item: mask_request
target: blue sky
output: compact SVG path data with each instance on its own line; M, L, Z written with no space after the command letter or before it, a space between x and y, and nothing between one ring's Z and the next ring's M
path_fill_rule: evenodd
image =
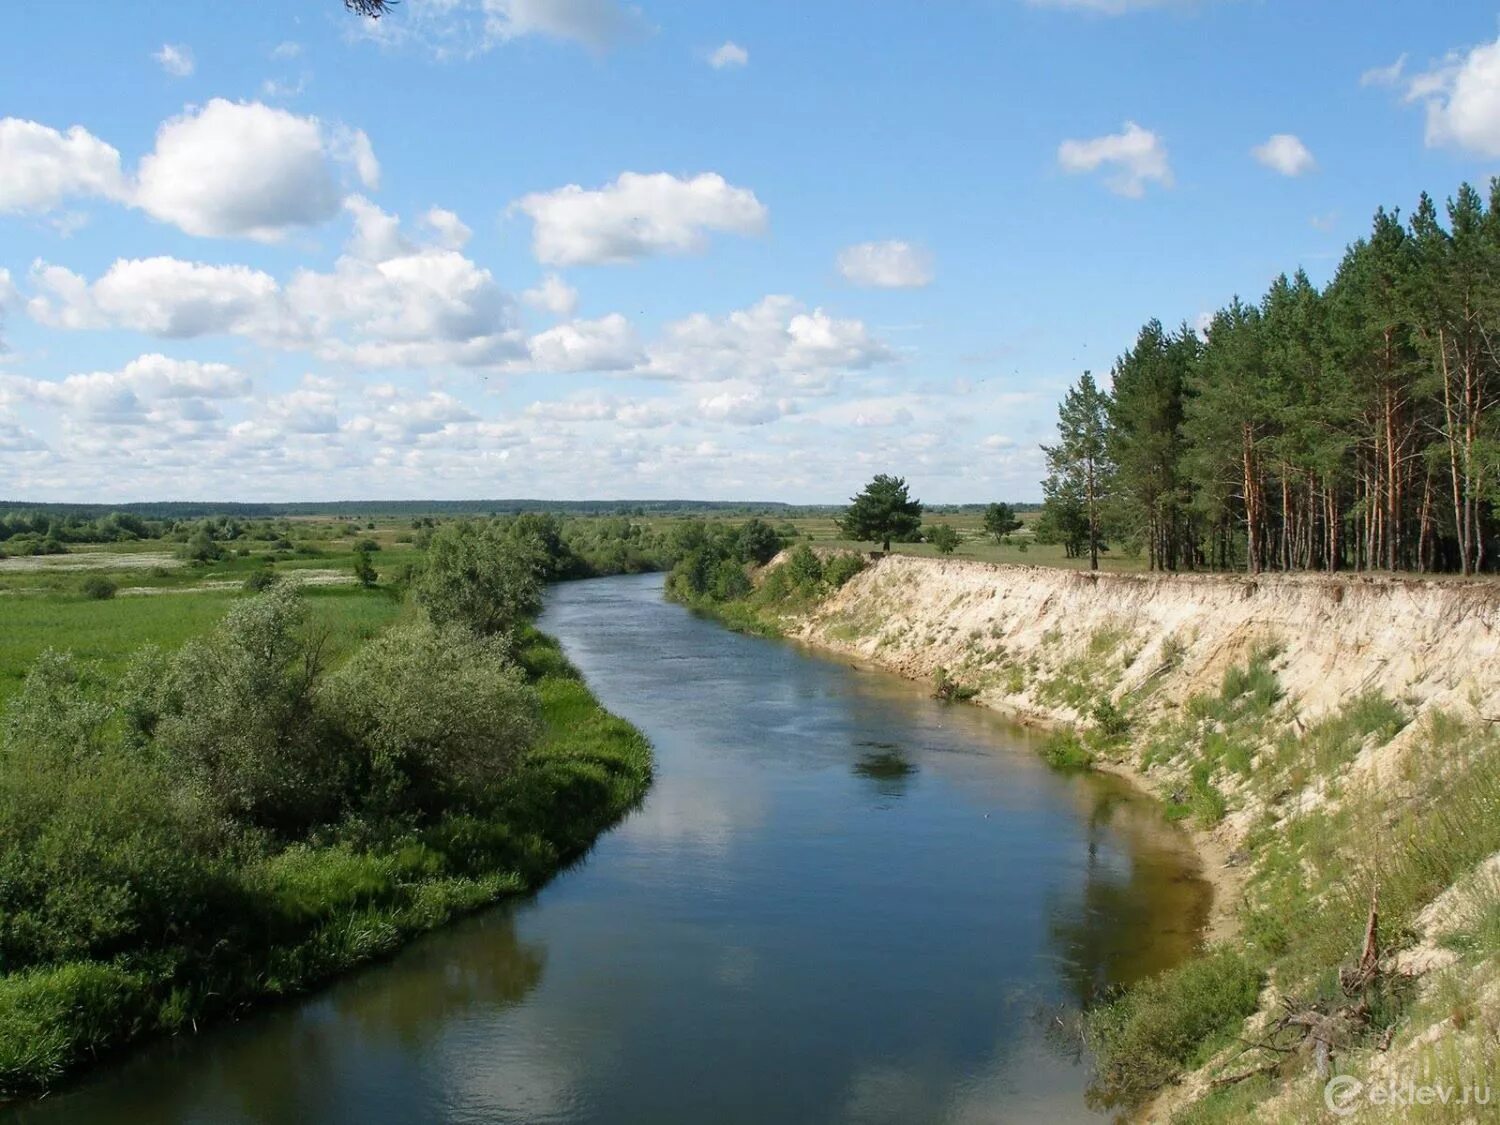
M1192 322L1236 293L1257 298L1275 273L1301 266L1323 282L1379 203L1402 207L1493 173L1500 155L1500 11L1492 4L1333 0L958 0L729 4L604 0L408 0L375 26L345 14L337 0L98 5L94 0L18 0L0 53L0 497L46 500L548 497L686 497L841 501L877 470L903 473L929 502L1034 499L1059 391L1085 367L1103 373L1147 318Z

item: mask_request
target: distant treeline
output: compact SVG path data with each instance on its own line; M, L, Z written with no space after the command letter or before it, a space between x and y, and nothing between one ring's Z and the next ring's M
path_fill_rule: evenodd
M0 527L23 518L30 526L41 520L43 527L28 526L28 530L44 531L47 521L61 521L61 525L94 523L115 516L167 522L218 517L269 519L308 516L329 518L502 516L535 513L578 516L668 517L710 515L728 517L829 518L841 515L844 505L800 505L778 502L683 500L478 500L370 500L323 502L255 503L196 501L160 501L116 504L56 503L0 500ZM957 514L982 514L985 504L928 505L933 512ZM1015 503L1016 511L1038 511L1040 504Z
M0 500L0 513L24 511L30 513L93 520L115 513L160 520L175 520L222 516L245 518L277 518L299 516L339 517L482 516L516 515L535 512L597 516L663 516L706 513L787 515L800 510L793 505L771 502L673 500L577 500L479 499L475 500L363 500L316 502L256 503L201 501L159 501L115 504L45 503Z
M1215 314L1203 337L1186 325L1171 333L1152 320L1113 368L1111 390L1100 389L1086 373L1061 405L1058 444L1048 448L1047 502L1039 532L1064 542L1072 553L1098 552L1107 540L1148 554L1153 568L1242 567L1248 570L1369 568L1470 573L1497 568L1495 503L1500 497L1500 217L1500 181L1494 181L1487 201L1466 183L1441 212L1425 193L1409 220L1380 209L1368 237L1350 245L1332 281L1320 290L1302 273L1278 278L1257 305L1235 300Z

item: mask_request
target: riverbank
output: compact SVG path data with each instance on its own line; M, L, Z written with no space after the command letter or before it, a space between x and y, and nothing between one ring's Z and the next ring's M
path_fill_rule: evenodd
M347 839L312 840L270 855L243 876L258 889L261 939L200 957L159 949L27 969L0 977L0 1088L15 1097L44 1090L78 1068L147 1037L186 1033L263 1003L301 993L354 968L389 955L415 936L506 898L531 893L587 851L597 837L638 803L652 780L651 747L634 727L604 710L552 638L528 629L516 657L539 701L539 735L478 814L455 814L365 846Z
M1218 899L1201 958L1099 1011L1091 1021L1103 1104L1141 1107L1148 1120L1216 1121L1258 1114L1270 1119L1310 1105L1321 1090L1320 1067L1365 1076L1391 1053L1459 1042L1466 1028L1500 1023L1500 1001L1486 985L1495 964L1495 889L1472 874L1500 849L1500 746L1488 717L1500 712L1500 591L1493 583L1312 576L1097 575L890 556L793 604L757 593L745 601L766 629L939 686L942 691L1058 732L1049 758L1123 774L1163 800L1166 816L1191 828ZM1451 1075L1469 1070L1437 1049L1422 1064ZM1365 943L1372 894L1379 894L1372 961ZM1436 921L1428 913L1445 892L1463 904ZM1434 1016L1432 995L1456 996L1456 1011ZM1475 1056L1494 1069L1494 1050Z

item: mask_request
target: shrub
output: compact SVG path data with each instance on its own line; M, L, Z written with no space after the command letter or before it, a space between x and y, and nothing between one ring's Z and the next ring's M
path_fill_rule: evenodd
M934 697L940 700L955 702L969 701L978 695L978 689L958 682L951 678L945 668L939 666L934 672Z
M946 555L952 554L960 544L961 539L958 533L951 525L944 523L939 523L924 529L924 538L935 547L939 554Z
M330 681L324 694L328 710L369 773L374 800L390 807L430 812L454 804L476 804L502 780L538 734L537 700L498 640L480 638L456 624L440 627L423 622L397 627L363 647Z
M158 746L192 776L216 809L237 821L289 834L301 831L331 811L344 782L345 763L325 745L311 694L320 670L319 644L303 632L305 608L293 587L283 584L235 605L210 637L191 642L178 653L154 702L162 708L154 724Z
M804 543L793 550L784 566L790 583L800 591L809 592L813 590L823 581L823 565L816 553Z
M535 539L510 537L502 524L466 521L444 525L433 533L428 549L426 564L413 589L416 599L436 625L459 624L482 636L508 634L540 611L542 594L541 573L546 561Z
M280 580L279 574L268 565L260 568L250 574L243 583L243 589L252 593L262 593L277 585Z
M1263 975L1240 955L1222 950L1193 960L1134 986L1118 998L1089 1012L1086 1018L1086 1037L1095 1057L1096 1076L1091 1095L1105 1107L1138 1104L1189 1066L1203 1062L1256 1007Z
M1091 710L1091 718L1098 733L1107 740L1116 740L1122 738L1129 733L1131 724L1128 714L1111 700L1103 697L1095 703Z
M833 590L839 589L852 578L866 568L866 562L861 556L845 552L834 556L823 566L823 579Z
M1081 770L1091 768L1093 761L1093 755L1074 730L1062 730L1050 734L1043 743L1040 752L1044 760L1055 768L1067 771Z
M84 578L80 586L80 591L84 597L93 600L107 600L113 598L118 590L116 584L108 578L102 575L94 574Z

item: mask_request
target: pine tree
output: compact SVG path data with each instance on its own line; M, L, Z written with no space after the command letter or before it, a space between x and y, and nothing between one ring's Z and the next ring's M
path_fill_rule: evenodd
M1091 569L1097 570L1100 550L1104 546L1103 523L1104 511L1114 489L1115 469L1110 432L1108 395L1098 389L1090 372L1085 372L1076 385L1066 393L1059 411L1058 445L1042 447L1047 459L1053 499L1074 498L1083 510Z

